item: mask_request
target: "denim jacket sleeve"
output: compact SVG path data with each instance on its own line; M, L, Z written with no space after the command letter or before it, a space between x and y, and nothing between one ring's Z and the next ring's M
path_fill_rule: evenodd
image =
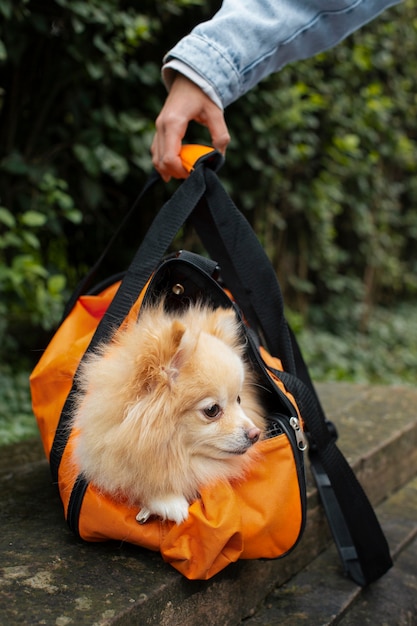
M351 33L374 18L388 7L402 0L224 0L220 9L211 20L198 25L191 33L179 41L164 58L163 77L168 89L172 78L172 70L180 71L198 84L219 106L224 107L241 97L262 79L293 61L310 57L335 45Z

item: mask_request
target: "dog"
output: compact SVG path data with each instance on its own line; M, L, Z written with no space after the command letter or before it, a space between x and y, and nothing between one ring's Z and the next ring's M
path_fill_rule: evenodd
M140 524L154 516L180 524L188 517L189 504L199 496L199 489L220 480L236 481L242 479L257 456L255 443L265 435L264 409L258 397L256 379L244 357L244 343L235 311L231 309L213 309L202 304L193 304L179 312L168 312L163 301L156 305L143 307L138 318L117 332L112 340L87 357L81 366L78 376L80 398L76 403L72 423L75 430L74 461L85 478L102 492L141 508L136 518Z

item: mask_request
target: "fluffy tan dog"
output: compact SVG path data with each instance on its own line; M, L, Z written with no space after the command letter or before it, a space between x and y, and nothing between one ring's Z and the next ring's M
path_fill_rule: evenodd
M263 410L257 398L255 382L248 366L243 359L243 348L235 313L230 309L212 309L199 305L194 305L180 313L166 313L163 303L156 307L143 309L137 322L116 333L115 339L87 359L80 372L79 381L83 393L74 414L73 426L78 430L75 447L75 461L87 480L104 492L127 500L141 508L136 520L143 524L152 514L180 523L188 517L188 504L198 496L199 488L215 481L241 479L256 455L252 445L262 436L264 425Z

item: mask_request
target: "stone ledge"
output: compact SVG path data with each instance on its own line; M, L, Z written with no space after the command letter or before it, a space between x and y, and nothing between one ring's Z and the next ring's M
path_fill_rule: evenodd
M154 624L174 626L227 625L237 624L257 606L274 587L282 584L312 561L329 544L329 533L313 484L309 486L308 521L304 537L292 555L277 561L242 561L231 566L208 582L189 582L164 562L159 555L124 544L85 544L74 538L66 527L56 490L51 484L49 470L40 445L36 442L3 450L0 475L1 560L3 571L0 581L0 610L9 626L20 624L30 615L31 624L118 624ZM417 471L417 391L409 387L378 387L343 384L327 384L316 386L329 418L336 422L340 436L339 445L358 473L365 489L374 503L379 502L409 480ZM342 576L335 556L334 576Z
M352 581L337 575L335 565L337 557L335 546L330 547L287 583L270 594L255 615L244 622L246 626L268 626L272 624L283 626L303 626L307 624L354 626L361 624L387 624L399 626L409 626L417 624L417 576L416 572L417 552L417 477L377 507L377 513L389 542L395 566L382 578L366 589L360 589Z

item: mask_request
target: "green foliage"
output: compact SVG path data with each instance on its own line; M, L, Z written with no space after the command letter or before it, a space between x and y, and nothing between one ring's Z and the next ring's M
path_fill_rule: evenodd
M17 373L13 373L11 369L2 365L0 367L0 445L10 444L20 440L30 438L37 435L37 428L31 407L31 403L28 386L28 373L24 371Z
M309 327L301 327L297 334L304 357L308 364L311 376L316 381L324 380L347 381L359 383L396 384L415 384L417 373L417 301L399 305L391 309L377 307L369 321L367 333L358 333L353 322L345 319L343 325L340 321L338 333L327 331L322 326L319 330Z
M63 235L61 220L67 220L73 223L80 223L82 216L80 212L74 208L73 200L67 191L67 183L61 179L55 179L51 173L46 172L38 182L36 192L36 202L27 205L27 209L15 215L6 207L0 207L0 224L3 228L0 232L0 257L5 261L0 267L0 291L4 297L0 309L0 315L46 328L56 323L62 311L62 294L66 285L64 252L51 242L47 251L50 259L54 262L54 269L48 270L44 263L45 251L42 247L42 235L47 225L51 233L58 237ZM19 160L13 160L13 155L8 159L3 160L3 170L13 173L19 165Z
M283 69L228 109L227 117L233 139L222 176L239 206L246 210L273 261L290 304L307 316L311 305L345 297L363 305L360 326L365 330L374 304L416 294L416 183L417 155L416 0L411 0L391 9L332 50ZM160 64L163 53L195 24L209 16L220 3L197 0L172 0L160 3L107 0L48 0L40 4L29 0L2 0L0 35L1 90L0 153L0 261L6 266L1 275L0 292L17 325L20 315L45 328L53 327L68 291L101 251L120 215L131 203L150 168L149 149L153 133L153 123L166 93L160 79ZM138 238L129 232L117 253L123 265ZM137 232L144 232L155 207L151 203L136 225ZM190 130L190 140L206 139L200 128Z
M29 0L0 0L0 43L0 256L0 356L7 342L27 349L44 330L52 329L58 322L70 290L103 248L120 216L133 200L151 166L149 153L154 119L165 94L160 78L160 62L171 38L160 36L182 20L185 30L196 6L200 8L201 0L172 0L161 3L118 2L114 0L50 0L40 3ZM144 224L150 220L151 206L148 215L143 215ZM171 32L172 44L177 35ZM200 17L205 12L198 8Z

